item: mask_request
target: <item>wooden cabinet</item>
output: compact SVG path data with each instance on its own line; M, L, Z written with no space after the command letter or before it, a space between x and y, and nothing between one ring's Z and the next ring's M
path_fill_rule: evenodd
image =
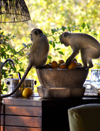
M36 98L26 99L17 99L13 97L14 98L10 98L6 99L8 98L3 99L3 103L1 107L1 131L42 131L42 112L41 101L34 99Z
M14 97L4 98L2 103L1 110L1 122L0 126L1 130L0 131L69 131L68 116L67 111L69 108L84 104L93 103L100 103L100 97L90 97L76 98L58 99L43 99L39 97L35 96L36 97L30 97L29 99Z

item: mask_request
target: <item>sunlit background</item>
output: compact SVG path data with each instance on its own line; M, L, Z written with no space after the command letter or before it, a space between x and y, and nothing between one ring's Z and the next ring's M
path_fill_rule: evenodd
M12 23L2 23L1 26L0 32L2 41L1 46L1 61L4 62L7 58L11 58L15 61L16 71L9 72L9 65L5 65L4 71L2 75L2 82L6 79L12 77L13 74L13 79L14 78L18 78L18 73L16 72L20 72L22 77L24 73L24 72L28 65L28 55L30 46L32 43L30 39L30 33L33 28L40 28L48 36L48 40L50 41L54 41L55 45L50 44L50 48L49 55L52 59L51 60L48 58L47 62L55 60L58 61L59 59L63 59L66 60L71 53L71 51L70 47L66 47L59 42L59 36L63 31L63 26L65 30L65 26L66 28L65 32L66 31L75 32L80 32L89 34L96 38L99 42L100 40L100 0L49 0L25 0L26 3L30 13L31 19L31 20L26 22ZM35 85L35 92L37 92L37 88L36 87L40 84L38 80L36 72L34 68L32 68L27 77L28 78L34 79L37 81L37 85ZM98 68L99 70L100 66L95 63L100 63L100 59L97 60L93 60L94 66L92 69ZM6 86L2 84L3 92L1 93L5 93L7 89L6 90ZM76 58L78 62L82 62L79 54ZM90 79L90 75L91 71L90 69L87 79ZM60 51L64 53L63 54L58 52ZM58 51L57 48L61 48Z

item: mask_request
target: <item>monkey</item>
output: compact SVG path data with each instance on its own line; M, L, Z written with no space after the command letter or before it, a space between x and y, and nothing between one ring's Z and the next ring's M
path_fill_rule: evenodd
M29 57L29 63L27 68L21 80L20 81L20 82L13 91L9 94L1 96L1 99L5 97L7 97L15 93L17 90L19 88L26 77L28 73L32 67L37 68L42 68L43 66L46 62L49 50L49 44L48 40L46 36L42 31L43 30L41 30L37 28L36 28L32 30L30 36L31 34L31 40L33 43L30 50Z
M95 59L100 57L100 44L95 38L90 35L83 33L73 33L65 32L61 34L60 37L60 42L64 44L66 46L70 46L73 52L72 53L68 58L66 61L67 67L70 64L73 59L79 52L80 50L82 62L83 64L83 68L92 68L93 66L92 59Z

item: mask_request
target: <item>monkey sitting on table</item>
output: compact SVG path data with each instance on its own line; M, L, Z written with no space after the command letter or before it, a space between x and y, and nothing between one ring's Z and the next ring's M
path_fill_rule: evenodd
M100 56L100 43L93 37L87 34L81 33L73 33L65 32L60 35L60 39L61 43L62 43L66 46L71 46L71 47L73 51L73 53L71 55L66 61L67 66L71 63L72 59L79 53L79 51L81 52L81 56L83 64L84 67L82 68L89 68L93 67L92 60L93 59L99 58Z
M16 87L13 92L7 95L4 95L0 97L2 98L7 97L11 95L16 92L16 91L21 85L28 73L32 67L38 68L42 68L43 66L46 62L48 54L49 48L49 44L47 38L43 33L42 30L41 30L37 28L36 28L32 30L31 33L31 39L33 43L33 45L31 47L29 55L29 63L27 68L21 80L20 81L20 82Z

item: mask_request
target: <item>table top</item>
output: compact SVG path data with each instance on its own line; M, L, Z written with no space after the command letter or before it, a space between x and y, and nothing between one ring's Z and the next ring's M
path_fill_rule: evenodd
M76 103L87 103L92 102L96 103L94 102L99 102L100 104L100 96L85 96L81 98L70 98L60 99L62 98L58 99L60 98L53 99L55 98L51 99L44 99L40 97L39 97L38 93L35 93L34 95L28 98L20 97L11 97L3 98L2 103L6 104L7 105L18 105L25 106L23 105L28 106L43 106L41 105L48 106L58 106L58 105L62 106L69 103L73 104Z

